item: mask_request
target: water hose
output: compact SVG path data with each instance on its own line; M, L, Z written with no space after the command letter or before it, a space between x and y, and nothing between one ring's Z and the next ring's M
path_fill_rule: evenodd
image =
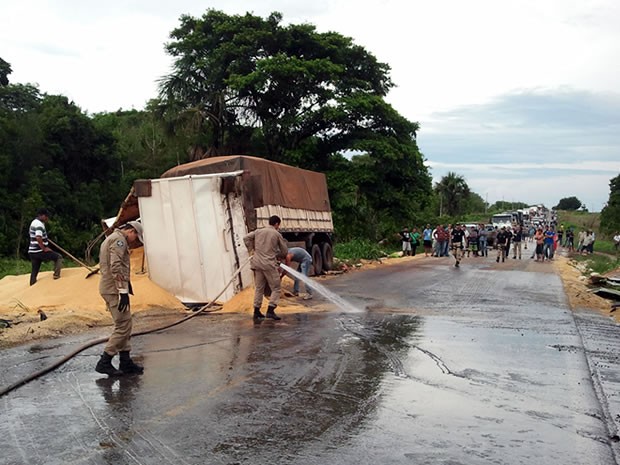
M102 337L85 343L72 351L72 352L46 367L19 380L8 386L0 389L0 397L1 397L22 386L56 369L81 352L93 346L106 342L110 337ZM219 309L215 309L208 312L206 311L226 290L237 276L245 267L250 261L249 257L235 272L221 291L216 297L192 314L174 322L150 329L138 331L131 334L131 338L159 331L165 330L189 320L203 313L212 313Z

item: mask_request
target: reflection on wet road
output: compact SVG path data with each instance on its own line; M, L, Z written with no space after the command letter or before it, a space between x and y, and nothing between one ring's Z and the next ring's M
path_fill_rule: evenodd
M134 339L134 354L141 354L146 368L143 377L101 378L93 372L100 348L85 352L55 372L0 399L0 434L4 442L0 464L244 464L489 464L615 464L615 445L609 438L614 425L604 418L617 407L612 403L602 408L584 350L583 336L567 306L559 278L551 273L527 272L524 265L495 270L478 263L452 270L447 261L430 259L361 272L324 282L330 289L367 311L360 313L309 313L285 316L282 322L253 323L247 315L215 315L200 317L165 332ZM20 356L26 361L60 350L58 340L31 352L13 350L0 359L18 373ZM597 352L618 350L611 342Z

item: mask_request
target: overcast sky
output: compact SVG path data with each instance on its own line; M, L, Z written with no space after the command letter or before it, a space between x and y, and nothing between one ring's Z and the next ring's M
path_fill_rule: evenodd
M392 68L391 76L396 86L387 99L401 114L422 125L417 140L436 182L450 170L463 175L472 189L491 203L500 200L556 205L560 198L576 195L591 211L599 211L609 197L609 181L620 172L620 0L372 0L266 0L259 2L225 0L110 0L103 2L76 0L33 0L14 2L0 2L0 57L12 65L11 83L37 83L43 92L66 95L88 113L143 108L146 101L156 96L158 79L170 71L170 60L162 48L183 13L200 17L208 6L234 15L250 11L263 17L276 10L283 13L285 23L313 23L320 32L332 30L351 37Z

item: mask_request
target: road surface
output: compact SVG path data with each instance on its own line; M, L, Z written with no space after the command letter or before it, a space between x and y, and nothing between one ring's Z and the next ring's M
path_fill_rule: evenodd
M490 258L465 259L460 268L453 268L451 258L423 258L321 281L330 289L352 303L359 311L312 312L284 316L283 321L255 323L247 315L203 315L167 331L133 339L134 350L146 367L143 377L103 378L93 371L102 346L87 350L57 370L0 398L0 436L3 440L0 464L306 464L451 464L618 464L618 427L620 423L620 329L612 320L589 311L570 311L561 283L551 264L515 259L500 265ZM84 340L105 334L105 330L67 340L55 341L2 351L0 385L5 385L44 365Z

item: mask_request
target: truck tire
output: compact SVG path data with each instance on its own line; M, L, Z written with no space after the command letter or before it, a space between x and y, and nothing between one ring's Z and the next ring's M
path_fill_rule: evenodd
M322 274L323 265L322 261L321 250L320 246L318 244L314 244L311 249L311 253L313 264L314 275L318 275Z
M333 267L333 250L331 244L327 242L322 244L322 268L324 272L330 271Z

